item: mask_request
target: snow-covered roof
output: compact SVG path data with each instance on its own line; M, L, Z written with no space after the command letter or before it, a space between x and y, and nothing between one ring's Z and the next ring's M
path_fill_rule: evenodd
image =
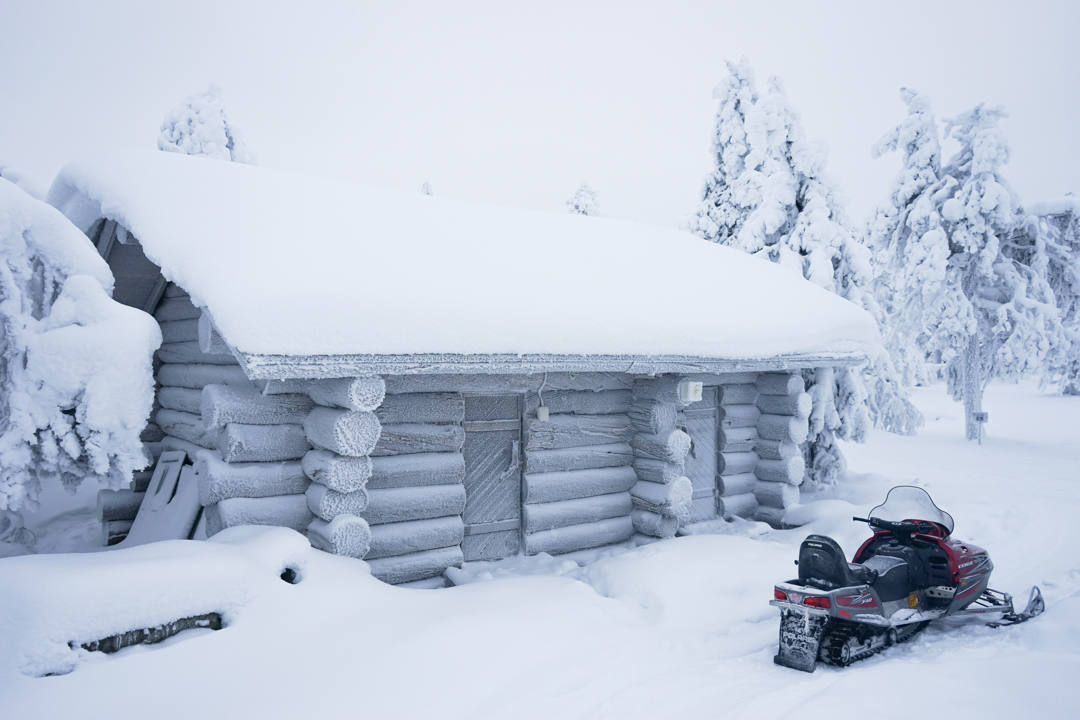
M328 376L364 369L380 372L446 372L466 364L477 371L617 369L638 372L796 366L860 359L878 342L875 322L862 309L780 267L679 231L609 219L474 204L337 182L242 164L156 152L64 167L52 186L48 199L84 230L104 216L129 229L167 278L189 291L195 303L208 308L221 335L236 351L251 377Z

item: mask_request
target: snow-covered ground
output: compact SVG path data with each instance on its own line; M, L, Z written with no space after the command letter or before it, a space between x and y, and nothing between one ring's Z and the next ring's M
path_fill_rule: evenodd
M518 563L514 572L468 573L481 580L442 592L394 589L368 577L364 564L311 551L291 531L230 531L225 542L168 544L126 551L127 576L100 554L0 559L0 716L15 718L359 717L783 718L843 711L887 718L939 713L958 718L1073 717L1080 702L1080 501L1080 399L1043 395L1030 386L993 386L985 399L992 418L983 447L964 442L961 412L939 385L916 394L928 426L915 438L877 434L864 446L845 446L854 474L841 489L806 509L816 520L807 528L762 534L751 524L734 527L732 534L681 538L602 558L584 569L556 559ZM1047 612L1032 623L996 631L972 621L945 620L908 643L844 670L822 667L810 675L774 666L777 612L767 604L773 582L792 576L797 545L809 530L833 534L850 554L867 531L849 519L879 501L890 485L915 480L929 489L938 504L955 515L957 535L989 549L996 564L993 585L1020 596L1035 582L1046 592ZM225 631L188 631L158 646L141 646L107 657L97 653L76 657L64 644L80 632L95 633L128 615L149 623L173 609L203 611L215 600L226 614ZM20 672L31 661L59 666L73 658L79 661L71 673L38 679ZM303 580L293 586L276 579L279 564L299 565ZM55 528L79 528L77 509ZM110 577L130 577L129 584L102 589ZM47 537L49 523L35 525Z

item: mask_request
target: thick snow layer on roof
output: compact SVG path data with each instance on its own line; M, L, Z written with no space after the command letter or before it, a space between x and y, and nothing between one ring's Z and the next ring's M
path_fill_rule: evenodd
M875 323L862 309L776 266L679 231L612 220L461 203L434 196L405 194L243 165L164 153L151 154L69 165L61 171L48 198L84 229L103 215L127 227L168 277L210 310L219 330L231 345L244 353L290 355L410 354L414 353L615 355L648 356L671 354L709 358L752 359L797 354L864 353L878 341Z

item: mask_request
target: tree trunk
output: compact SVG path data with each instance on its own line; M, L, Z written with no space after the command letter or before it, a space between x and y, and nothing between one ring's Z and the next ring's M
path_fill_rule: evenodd
M965 414L965 421L966 439L971 440L979 439L979 424L975 418L975 414L982 412L982 399L985 386L982 369L978 336L972 335L964 352L962 373L962 396Z

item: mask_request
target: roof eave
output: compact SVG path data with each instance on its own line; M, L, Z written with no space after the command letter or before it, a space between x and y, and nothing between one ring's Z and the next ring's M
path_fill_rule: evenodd
M372 375L478 374L532 374L548 372L615 372L639 375L652 375L668 373L690 374L699 373L715 374L735 372L793 370L820 367L848 367L864 363L868 357L864 351L782 355L752 359L717 358L683 355L643 355L464 354L330 355L289 355L248 353L233 350L245 372L251 380L315 379Z

